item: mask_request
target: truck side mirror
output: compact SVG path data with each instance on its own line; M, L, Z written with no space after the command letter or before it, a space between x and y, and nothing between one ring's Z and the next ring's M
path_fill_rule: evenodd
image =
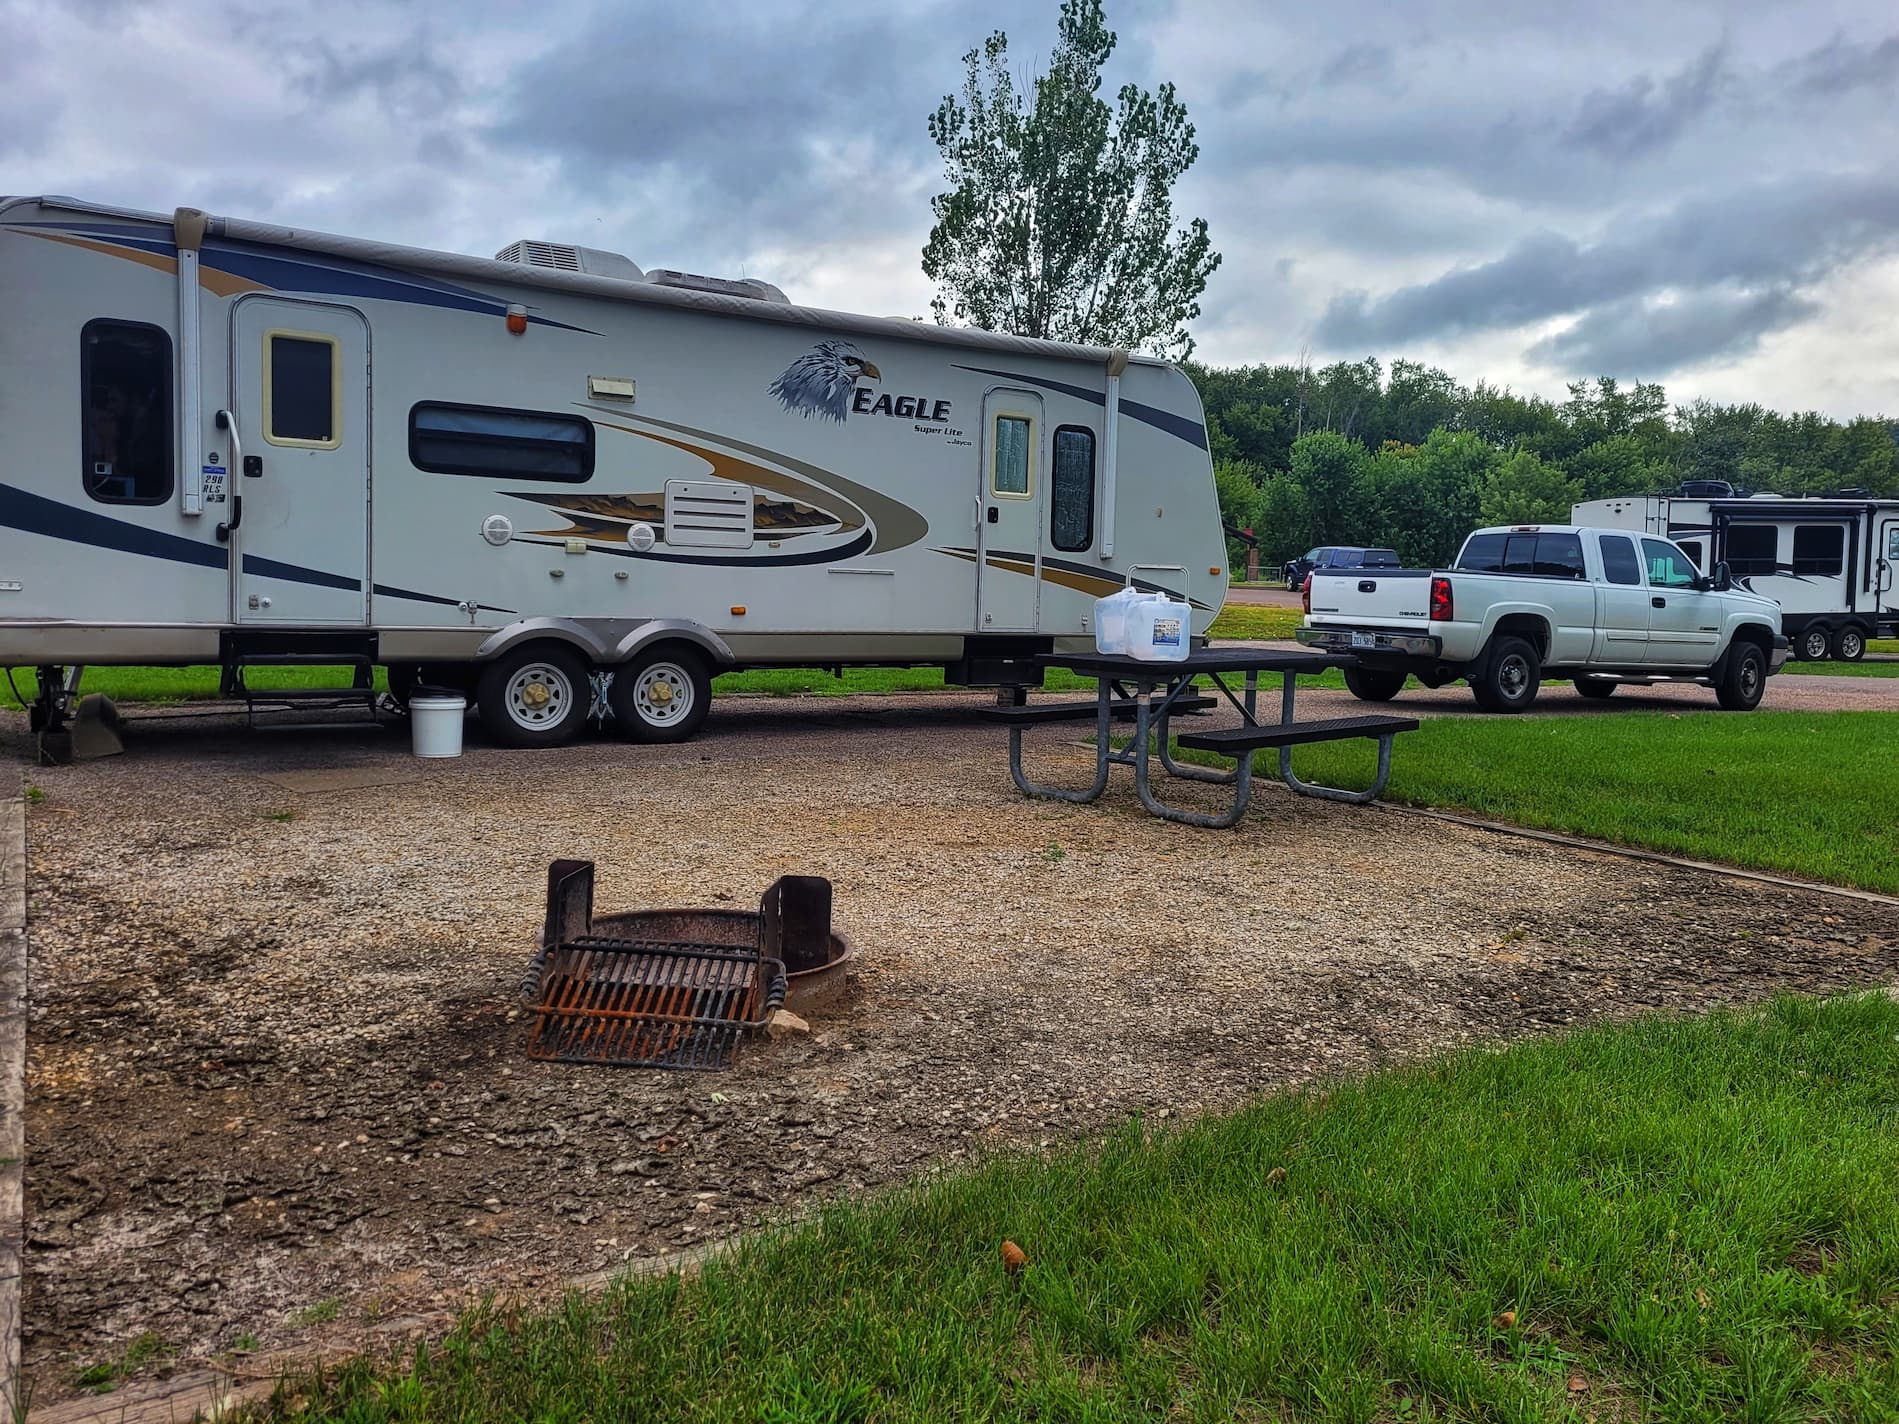
M1733 582L1728 564L1724 561L1719 561L1713 566L1711 581L1711 586L1714 591L1726 591L1732 588Z

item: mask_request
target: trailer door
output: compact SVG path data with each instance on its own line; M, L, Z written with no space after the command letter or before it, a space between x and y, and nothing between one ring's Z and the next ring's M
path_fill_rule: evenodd
M1036 628L1047 478L1044 454L1043 404L1039 395L1011 388L997 388L986 393L978 503L978 631L983 632L1033 632Z
M1873 555L1874 603L1881 617L1899 613L1899 513L1880 511L1874 532Z
M244 501L232 545L242 555L234 572L238 620L245 622L311 625L363 625L368 616L368 334L365 320L353 307L248 296L237 303L232 314L232 412L243 464L231 474L233 493Z

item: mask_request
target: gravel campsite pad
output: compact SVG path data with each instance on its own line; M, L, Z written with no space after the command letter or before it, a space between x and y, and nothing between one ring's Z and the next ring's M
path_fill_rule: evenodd
M32 942L26 1354L39 1400L71 1392L78 1367L124 1356L182 1363L248 1347L341 1348L380 1320L455 1306L484 1291L536 1293L583 1274L724 1236L763 1216L906 1178L992 1147L1060 1142L1144 1114L1181 1117L1442 1045L1540 1032L1595 1018L1880 983L1899 978L1899 910L1263 791L1236 832L1191 831L1140 814L1125 779L1095 808L1027 802L1009 785L1003 732L973 717L979 698L720 703L702 740L655 749L597 740L554 753L472 748L460 761L416 762L397 733L252 733L221 719L135 725L124 757L29 773ZM595 859L600 911L679 905L750 906L781 873L826 874L863 963L851 1009L783 1042L749 1041L730 1073L678 1074L529 1063L516 996L541 920L548 860ZM1036 766L1084 782L1092 754L1059 729L1031 738ZM7 749L27 754L23 719L13 718Z

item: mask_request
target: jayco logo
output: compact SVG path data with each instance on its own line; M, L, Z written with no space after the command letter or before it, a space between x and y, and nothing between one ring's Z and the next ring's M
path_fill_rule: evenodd
M826 339L792 363L768 389L786 409L802 416L843 423L849 413L884 416L942 426L948 421L952 405L950 400L876 392L864 383L881 381L881 372L853 342Z

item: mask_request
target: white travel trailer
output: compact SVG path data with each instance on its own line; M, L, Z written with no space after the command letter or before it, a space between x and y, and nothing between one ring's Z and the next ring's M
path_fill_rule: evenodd
M516 746L559 743L586 719L590 673L614 673L609 696L621 730L642 741L685 738L704 718L714 671L759 665L942 664L955 682L1004 685L1038 681L1028 658L1090 644L1092 600L1130 583L1190 600L1202 634L1226 594L1225 556L1201 404L1188 377L1169 364L1116 351L800 308L768 284L641 269L617 254L523 241L487 261L178 210L171 218L46 196L0 205L0 664L39 667L55 689L62 669L91 664L219 664L236 692L245 667L281 661L387 667L398 694L424 682L466 689L493 735ZM35 724L63 716L64 699L48 693Z
M1869 638L1894 636L1899 614L1899 500L1869 498L1860 491L1843 491L1833 497L1784 497L1766 494L1708 497L1691 488L1687 494L1618 497L1577 504L1571 512L1574 522L1657 533L1673 540L1706 571L1725 561L1733 578L1781 605L1783 631L1791 641L1793 658L1860 660Z

